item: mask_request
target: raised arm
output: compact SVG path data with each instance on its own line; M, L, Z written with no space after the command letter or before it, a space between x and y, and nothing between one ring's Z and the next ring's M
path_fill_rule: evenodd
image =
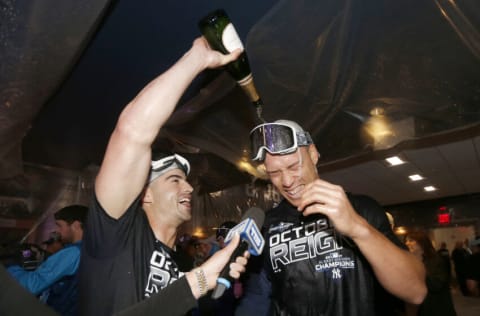
M197 75L206 68L214 68L228 63L237 58L240 53L239 49L230 55L223 55L210 49L205 39L201 37L195 40L191 48L169 69L151 82L125 107L110 138L100 170L95 183L95 192L99 202L108 214L114 218L119 218L143 189L149 172L151 160L151 146L161 128L170 116L182 94Z

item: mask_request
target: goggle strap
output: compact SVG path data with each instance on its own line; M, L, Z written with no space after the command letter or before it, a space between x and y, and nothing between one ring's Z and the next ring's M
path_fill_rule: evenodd
M149 182L151 182L166 172L172 169L178 168L184 171L187 176L189 175L190 171L190 165L187 159L177 154L173 154L175 155L168 156L155 161L151 161L151 166L149 178Z
M313 143L313 141L309 133L307 132L298 132L300 133L296 133L297 139L297 146L301 146L308 145Z

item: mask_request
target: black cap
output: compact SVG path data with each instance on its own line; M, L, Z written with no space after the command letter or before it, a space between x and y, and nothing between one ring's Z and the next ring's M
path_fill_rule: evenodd
M71 205L63 208L58 211L54 214L55 220L63 220L70 224L76 221L83 223L85 222L88 210L88 207L81 205Z

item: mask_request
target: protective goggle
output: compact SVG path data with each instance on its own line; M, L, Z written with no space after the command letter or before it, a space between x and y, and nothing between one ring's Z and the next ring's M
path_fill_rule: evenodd
M265 150L272 154L286 154L294 152L299 146L305 146L313 143L312 139L309 133L304 131L300 132L296 132L291 126L281 123L267 123L256 126L250 133L251 153L251 159L263 161L265 154Z
M168 156L155 161L151 161L151 169L149 182L151 182L160 176L168 171L173 169L178 168L184 171L187 177L190 171L190 165L188 160L178 154L173 154L175 155Z

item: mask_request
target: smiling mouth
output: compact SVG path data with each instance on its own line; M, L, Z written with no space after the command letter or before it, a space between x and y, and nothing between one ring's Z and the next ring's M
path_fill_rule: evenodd
M190 207L191 205L191 200L188 198L183 198L178 202L181 204L185 206Z
M303 185L299 185L291 190L285 190L285 191L289 196L294 197L298 197L298 195L302 192L304 187Z

